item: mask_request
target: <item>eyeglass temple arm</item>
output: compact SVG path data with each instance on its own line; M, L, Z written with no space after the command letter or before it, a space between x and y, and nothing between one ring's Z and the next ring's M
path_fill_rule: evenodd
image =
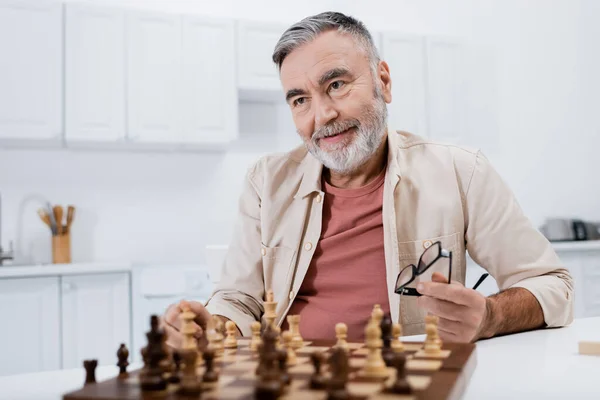
M477 288L489 275L489 273L486 273L482 275L474 286L473 289L473 290L477 289Z

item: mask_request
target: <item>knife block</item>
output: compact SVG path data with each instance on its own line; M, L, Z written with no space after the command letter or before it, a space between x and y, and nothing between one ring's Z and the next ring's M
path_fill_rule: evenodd
M58 264L71 263L71 245L70 234L70 233L52 236L52 245L53 263Z

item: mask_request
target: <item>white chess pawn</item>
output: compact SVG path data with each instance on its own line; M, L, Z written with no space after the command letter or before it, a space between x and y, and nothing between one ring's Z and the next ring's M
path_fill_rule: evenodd
M251 338L250 347L251 351L255 352L258 351L258 346L262 343L261 332L261 323L257 321L253 321L251 325L252 336Z
M394 339L391 344L391 346L394 352L403 352L404 350L404 345L400 338L401 338L402 334L402 328L400 324L398 323L394 323L392 327L392 334L394 338Z
M428 315L425 318L426 327L425 325L426 337L424 347L424 351L429 354L440 354L441 350L442 343L438 333L438 329L437 325L439 320L438 316Z
M284 347L287 351L287 364L288 366L292 366L297 364L297 359L295 351L292 346L291 344L293 336L291 332L289 330L285 331L281 334L281 336L283 341L283 345Z
M224 348L230 349L235 348L237 348L237 344L236 331L237 329L235 323L232 321L226 321L225 325L227 336L225 339L224 344Z
M304 344L302 336L301 336L299 327L300 321L300 315L288 315L287 318L289 329L292 333L292 348L297 349L302 348Z
M382 356L381 349L378 345L381 337L381 330L379 326L373 323L368 323L365 329L366 346L368 350L368 354L363 371L365 376L370 377L380 377L378 378L388 377L389 374Z
M348 350L349 347L347 341L346 342L347 336L347 331L348 329L346 324L344 323L338 323L335 327L337 342L335 346L338 347Z

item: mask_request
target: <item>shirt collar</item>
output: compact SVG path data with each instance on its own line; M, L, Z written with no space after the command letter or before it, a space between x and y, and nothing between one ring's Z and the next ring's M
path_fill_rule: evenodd
M321 179L323 167L322 163L315 158L307 150L306 155L302 161L302 167L303 173L298 191L293 198L303 198L312 193L317 192L321 193ZM388 143L388 174L395 174L399 177L401 177L401 171L400 164L398 159L399 155L399 136L400 132L394 131L388 129L387 137Z

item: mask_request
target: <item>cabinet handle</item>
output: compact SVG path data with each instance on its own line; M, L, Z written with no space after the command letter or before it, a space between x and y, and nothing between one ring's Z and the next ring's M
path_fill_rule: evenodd
M63 291L68 292L68 291L72 291L75 287L74 284L70 283L63 283Z

